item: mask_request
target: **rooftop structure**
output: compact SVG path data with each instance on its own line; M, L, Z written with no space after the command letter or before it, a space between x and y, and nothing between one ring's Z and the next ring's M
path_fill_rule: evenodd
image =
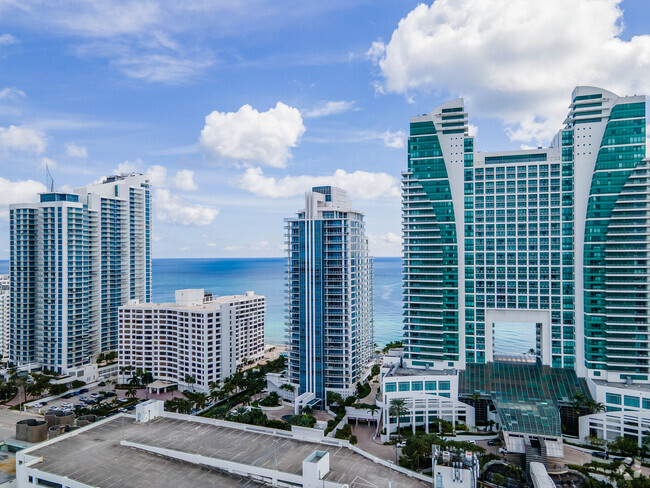
M132 416L124 415L112 417L18 453L17 479L19 488L36 485L36 479L62 483L66 486L105 488L119 486L124 488L150 486L177 488L204 486L268 486L278 481L296 486L333 488L347 486L354 488L372 486L387 488L391 485L406 488L424 488L431 485L425 476L397 467L348 445L347 441L312 438L313 429L298 429L294 432L281 431L216 420L161 412L161 417L139 423ZM34 485L28 484L30 475Z

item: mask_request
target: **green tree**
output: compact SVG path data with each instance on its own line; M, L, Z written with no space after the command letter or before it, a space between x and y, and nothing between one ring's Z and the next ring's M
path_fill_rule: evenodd
M280 388L289 392L295 392L295 386L289 383L285 383L281 385Z
M154 378L152 373L146 370L144 370L141 375L140 378L140 382L145 388L146 395L146 399L148 399L149 389L148 390L148 385L154 382Z
M130 397L133 398L136 396L136 392L137 390L135 386L136 385L130 384L127 387L125 394L126 397Z
M404 400L399 398L396 398L391 401L389 409L389 415L397 418L397 423L398 439L402 440L401 439L401 432L400 427L401 417L408 414L409 412Z
M506 480L504 476L498 473L496 473L492 475L492 482L498 486L503 486Z
M608 446L610 451L616 452L621 454L625 456L634 457L638 456L639 451L638 442L636 438L628 437L617 437L614 441L610 442Z
M196 382L196 381L195 377L189 374L186 374L184 378L185 383L186 383L190 386L192 393L194 390L193 391L193 386Z

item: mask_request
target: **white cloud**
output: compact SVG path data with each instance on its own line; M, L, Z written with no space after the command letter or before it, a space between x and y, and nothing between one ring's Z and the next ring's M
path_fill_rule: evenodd
M219 213L218 209L198 204L190 204L181 198L172 194L167 188L158 188L154 194L154 207L159 220L166 221L177 225L202 227L209 225Z
M87 149L82 146L78 146L73 143L67 143L65 146L65 150L67 155L74 158L78 158L83 159L88 157Z
M410 97L415 91L431 91L451 97L465 96L472 114L483 117L499 117L506 125L509 138L524 142L547 142L559 128L566 113L572 88L577 85L597 85L625 95L650 92L650 35L633 36L628 42L620 37L623 26L620 0L547 0L541 3L522 0L437 0L430 6L420 4L400 21L388 43L374 42L368 54L379 66L381 76L380 91L402 93Z
M238 187L261 197L283 198L301 195L310 190L314 186L331 185L346 189L350 198L373 199L391 197L400 197L399 186L397 179L386 173L374 173L363 171L357 171L349 173L342 169L337 169L332 176L312 176L308 175L294 176L286 176L280 179L264 176L262 168L249 168L236 183Z
M39 154L45 151L47 143L45 137L41 132L34 129L22 126L16 126L12 125L7 128L0 127L0 148L15 150L34 152Z
M216 243L210 242L209 242L205 244L207 245L205 246L212 248L216 247Z
M376 256L399 256L401 253L401 237L393 232L388 232L385 234L378 235L370 234L368 235L370 254Z
M126 160L123 162L118 164L117 168L114 168L113 171L114 174L126 174L138 172L142 166L143 162L139 158L134 161L130 161Z
M383 132L380 136L383 141L385 146L391 148L395 148L399 149L405 147L406 135L404 131L399 130L395 132L387 131Z
M152 239L154 242L158 242L163 240L162 236L157 235L153 235Z
M5 46L13 44L19 41L12 35L8 33L5 33L0 35L0 46Z
M259 251L264 249L268 247L269 246L269 242L265 240L261 241L253 242L250 247L251 247L251 250L255 251Z
M33 180L13 181L0 177L0 218L4 219L8 219L8 206L11 204L36 202L38 199L38 194L47 191L46 187L41 183Z
M240 245L231 245L223 248L222 250L228 252L235 252L240 250L244 247Z
M180 190L189 191L194 191L198 190L198 187L194 180L194 172L191 170L179 170L174 179L174 186Z
M212 64L212 59L188 59L183 57L179 57L176 53L170 54L138 54L124 55L114 63L129 77L149 82L158 82L174 84L183 83L191 80L193 75Z
M190 249L190 247L188 246L183 247L179 248L179 251L186 252L184 251L189 251Z
M0 91L0 100L6 99L9 100L16 100L20 98L23 98L27 95L22 91L15 88L6 87Z
M355 105L355 101L325 101L314 107L300 112L306 118L316 118L339 114L350 111L359 110Z
M151 185L155 188L165 187L167 183L166 184L166 179L167 171L166 167L159 165L152 165L147 171Z
M56 168L59 165L56 161L52 159L47 157L43 157L41 161L40 167L43 169L47 167L47 168L52 169Z
M236 112L224 112L214 111L206 117L205 124L200 137L200 144L206 156L219 161L227 160L261 164L276 167L285 167L287 162L291 157L291 148L296 147L305 130L300 112L296 109L278 101L275 107L261 113L249 105L244 105Z

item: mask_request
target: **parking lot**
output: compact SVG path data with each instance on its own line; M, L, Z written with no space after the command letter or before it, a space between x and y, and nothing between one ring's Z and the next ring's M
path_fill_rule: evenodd
M90 408L97 403L98 398L106 402L110 402L115 398L120 399L124 399L125 390L115 390L111 383L107 383L103 386L96 384L79 388L81 389L72 390L63 396L67 396L72 393L84 391L82 393L76 394L68 398L61 397L55 400L49 401L44 406L41 401L41 406L31 407L27 409L28 412L39 413L44 413L49 410L60 409L58 410L73 409L78 405L82 406L84 405ZM104 392L114 396L103 398L103 394L99 392Z

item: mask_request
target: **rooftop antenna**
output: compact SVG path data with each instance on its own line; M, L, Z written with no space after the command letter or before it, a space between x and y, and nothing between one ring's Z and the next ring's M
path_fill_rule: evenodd
M50 192L55 192L55 183L48 166L46 162L45 168L46 170L46 183L47 191Z

